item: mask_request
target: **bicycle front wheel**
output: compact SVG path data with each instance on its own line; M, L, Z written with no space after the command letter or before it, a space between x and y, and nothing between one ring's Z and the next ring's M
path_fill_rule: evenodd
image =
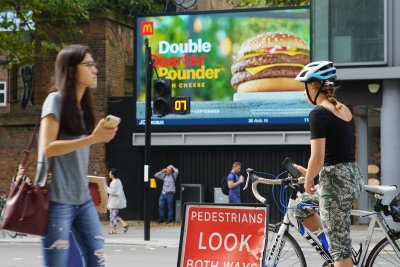
M400 266L400 255L397 255L387 238L385 238L379 242L372 250L368 257L366 267L392 266ZM393 240L398 248L400 247L400 233L398 233L394 236Z
M268 247L266 251L266 255L265 264L266 267L287 266L300 267L306 267L307 265L305 260L304 255L300 247L296 241L290 233L286 232L284 233L281 244L279 245L276 244L277 234L277 229L274 225L270 225L268 232ZM276 250L278 252L273 254Z

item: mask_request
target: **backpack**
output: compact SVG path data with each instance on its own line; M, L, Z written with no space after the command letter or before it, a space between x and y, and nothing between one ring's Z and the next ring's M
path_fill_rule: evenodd
M225 176L221 179L221 190L224 195L229 195L229 190L228 183L227 179L229 174Z
M389 205L390 207L392 217L395 222L400 222L400 193L395 197L394 198Z

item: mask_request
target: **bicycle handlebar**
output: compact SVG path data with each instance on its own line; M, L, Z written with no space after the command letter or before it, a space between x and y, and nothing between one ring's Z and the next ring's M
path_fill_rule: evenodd
M271 179L260 177L259 177L255 174L253 169L249 168L247 170L246 168L247 176L246 184L243 190L247 188L249 180L249 178L251 178L252 186L252 192L256 199L262 203L266 204L267 199L261 196L257 190L257 186L260 182L261 184L278 185L286 185L303 184L306 178L302 177L296 178L288 177L284 179Z

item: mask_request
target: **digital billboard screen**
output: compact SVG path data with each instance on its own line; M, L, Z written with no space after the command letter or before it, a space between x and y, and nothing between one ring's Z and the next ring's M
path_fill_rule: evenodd
M178 129L211 131L216 130L238 130L257 129L261 130L278 129L306 129L308 122L308 114L312 107L306 100L304 93L304 85L294 80L295 75L310 61L310 12L308 7L241 10L200 13L182 13L147 16L139 16L135 18L135 69L136 125L139 129L145 125L146 73L145 40L148 39L154 66L153 78L171 78L172 96L190 97L190 114L183 115L169 114L165 116L152 115L151 124L157 130L165 131Z

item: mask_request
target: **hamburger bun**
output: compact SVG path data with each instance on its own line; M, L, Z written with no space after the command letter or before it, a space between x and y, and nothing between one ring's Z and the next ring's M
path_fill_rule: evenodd
M238 93L263 92L274 91L300 91L304 90L304 84L293 79L294 78L288 78L283 77L279 78L266 78L254 80L247 81L242 83L238 85L237 90Z
M231 68L232 75L231 82L232 86L240 92L257 92L280 91L292 91L303 90L303 84L294 80L295 77L304 66L309 63L309 46L299 37L291 33L281 33L268 33L260 34L247 40L242 44Z

